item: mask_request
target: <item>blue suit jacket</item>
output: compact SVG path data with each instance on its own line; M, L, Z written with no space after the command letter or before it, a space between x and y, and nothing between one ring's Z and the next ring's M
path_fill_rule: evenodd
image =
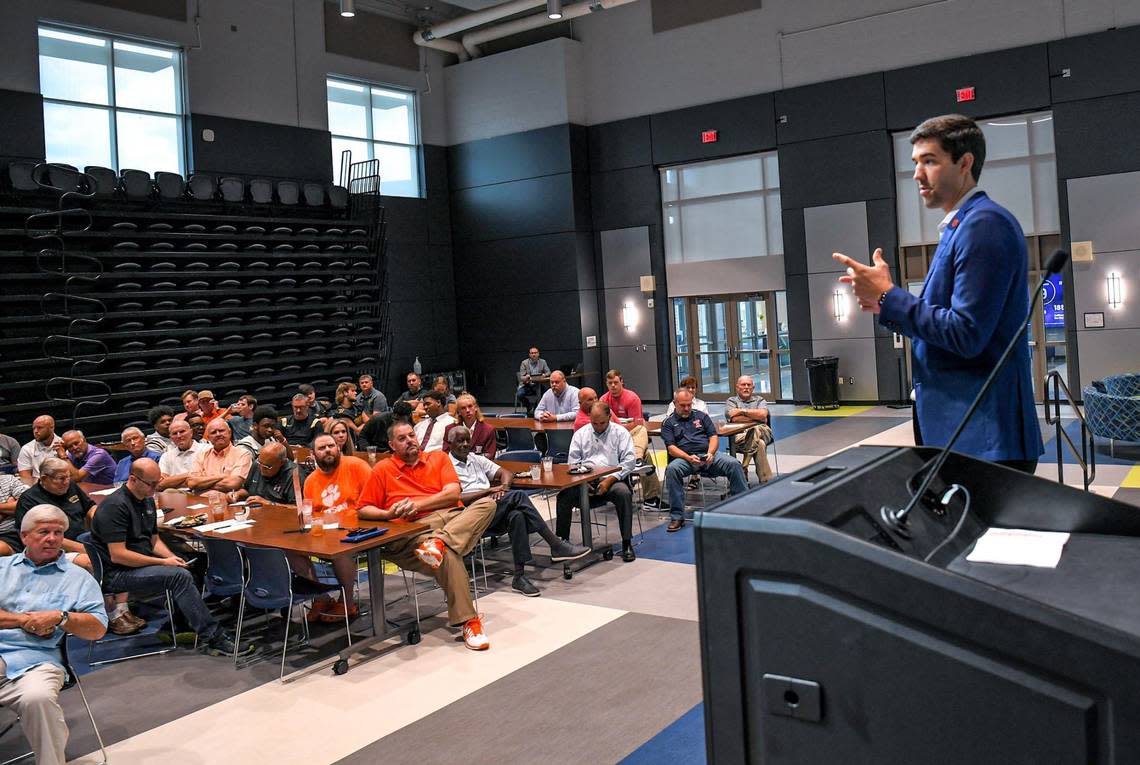
M881 308L880 323L912 338L912 367L916 396L916 411L924 444L944 447L1011 338L1019 331L1028 308L1027 251L1022 229L1012 214L980 192L968 199L942 234L920 298L897 286L888 292ZM1030 375L1030 350L1026 339L1019 344L955 446L955 450L989 460L1033 460L1043 452Z

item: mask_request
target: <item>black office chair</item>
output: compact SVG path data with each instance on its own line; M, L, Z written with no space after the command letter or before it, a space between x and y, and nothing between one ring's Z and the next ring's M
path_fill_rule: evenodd
M65 679L61 690L66 690L74 687L78 689L98 743L102 759L99 765L106 765L108 758L104 742L95 720L89 703L80 681L79 677L70 664L67 645L69 635L65 634L59 645L60 661L65 673ZM35 753L29 752L23 755L7 760L4 765L12 763L32 757ZM18 714L13 721L0 731L1 738L18 723L19 719Z

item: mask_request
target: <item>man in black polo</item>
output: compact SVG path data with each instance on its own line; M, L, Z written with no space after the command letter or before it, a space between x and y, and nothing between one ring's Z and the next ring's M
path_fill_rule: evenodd
M670 461L665 470L666 486L670 503L670 520L666 532L677 532L684 526L684 482L691 475L716 477L723 476L728 478L730 495L735 495L748 490L741 463L717 450L720 442L716 427L708 414L692 409L693 393L687 389L681 388L674 395L674 411L662 424L661 436L666 445Z
M158 535L156 512L153 496L161 476L158 465L152 460L144 458L135 461L125 484L103 500L95 512L92 523L92 542L104 568L103 587L105 591L128 592L140 594L170 592L179 609L200 638L203 652L218 656L234 655L235 645L233 637L219 625L202 600L186 560L173 554ZM252 645L243 643L238 653L250 652Z
M55 505L66 514L69 520L69 526L65 533L63 548L65 552L83 554L83 545L75 540L85 531L88 512L95 504L72 479L70 466L65 460L49 456L40 466L40 477L36 483L21 494L14 513L14 531L4 535L3 540L15 553L23 549L19 531L24 515L33 507L43 504ZM82 561L75 561L83 565L87 561L84 555Z
M309 446L314 436L319 430L319 418L311 411L308 397L303 393L297 393L292 398L291 404L293 415L281 419L281 431L289 444L294 445Z
M235 492L234 499L239 501L244 499L251 503L265 503L295 505L294 472L300 470L300 482L302 486L309 471L290 461L284 444L272 441L266 443L261 449L252 466L243 487Z

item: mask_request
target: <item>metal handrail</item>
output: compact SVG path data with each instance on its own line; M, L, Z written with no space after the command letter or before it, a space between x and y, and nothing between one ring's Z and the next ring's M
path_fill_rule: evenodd
M1082 471L1084 488L1087 492L1096 475L1096 453L1093 435L1083 414L1058 371L1051 371L1045 378L1045 393L1044 408L1046 423L1055 426L1058 470L1058 481L1064 484L1062 438L1077 459ZM1081 424L1081 446L1079 451L1061 424L1061 394L1063 390L1064 400ZM1050 394L1050 384L1052 384L1052 398ZM1054 405L1051 416L1050 405Z

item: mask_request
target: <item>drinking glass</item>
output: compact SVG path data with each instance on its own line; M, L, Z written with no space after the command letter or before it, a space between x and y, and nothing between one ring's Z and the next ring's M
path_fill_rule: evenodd
M553 457L543 457L541 463L543 472L548 472L548 473L553 471Z

